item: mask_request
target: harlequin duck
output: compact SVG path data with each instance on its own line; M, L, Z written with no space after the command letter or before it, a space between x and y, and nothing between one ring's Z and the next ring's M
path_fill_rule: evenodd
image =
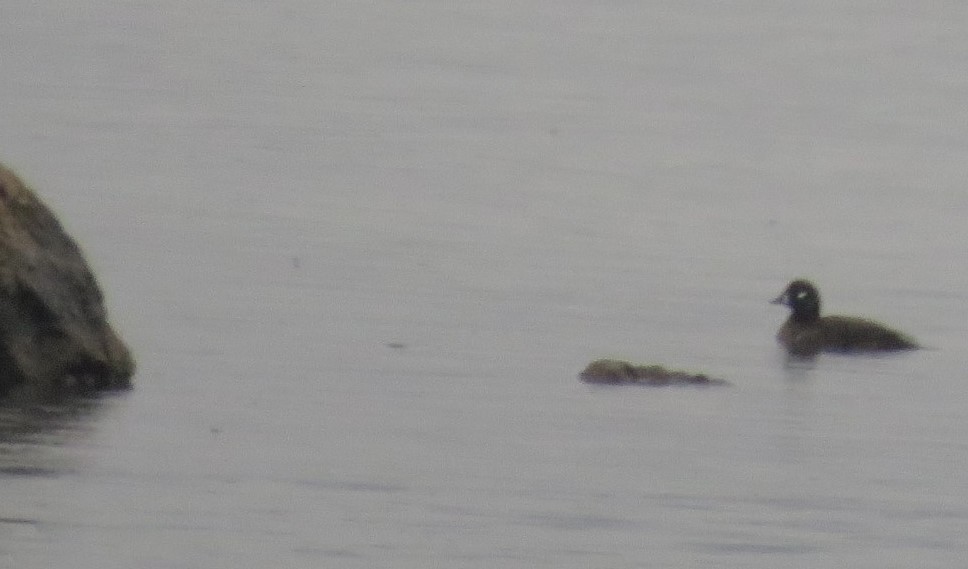
M820 317L820 296L815 286L807 280L799 279L791 282L779 297L773 300L772 304L782 304L790 307L792 312L777 334L778 341L791 353L797 355L811 355L822 351L835 352L861 352L906 350L920 348L915 341L902 333L870 320L857 317L833 315Z

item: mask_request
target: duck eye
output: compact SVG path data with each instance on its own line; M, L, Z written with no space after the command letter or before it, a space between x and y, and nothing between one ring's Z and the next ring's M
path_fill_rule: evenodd
M798 300L802 300L808 296L808 293L805 291L801 291L796 294L796 299Z

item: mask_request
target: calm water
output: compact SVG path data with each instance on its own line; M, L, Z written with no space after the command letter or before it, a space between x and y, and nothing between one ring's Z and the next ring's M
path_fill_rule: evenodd
M139 2L15 1L0 8L0 158L36 186L85 248L105 290L114 322L140 359L135 391L66 409L7 410L0 417L0 565L25 568L504 567L953 567L968 555L968 271L965 267L968 161L968 11L955 3L830 2L782 7L770 2L477 2ZM818 281L829 310L877 317L918 337L930 350L890 357L822 357L807 365L786 363L772 336L787 314L766 302L801 274ZM576 375L591 360L604 355L704 371L733 382L725 389L602 389L579 384Z

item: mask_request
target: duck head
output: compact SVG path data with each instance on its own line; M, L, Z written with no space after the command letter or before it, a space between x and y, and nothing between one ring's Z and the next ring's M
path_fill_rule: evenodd
M814 321L820 318L820 296L816 287L810 282L804 279L798 279L791 282L781 294L773 300L771 304L779 304L787 306L791 309L793 319L800 321Z

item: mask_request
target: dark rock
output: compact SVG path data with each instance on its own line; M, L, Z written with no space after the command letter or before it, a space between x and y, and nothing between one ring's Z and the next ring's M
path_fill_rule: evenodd
M634 365L625 361L609 359L599 359L589 364L580 375L581 380L587 383L616 385L621 384L635 384L653 386L680 385L724 385L728 383L724 380L710 377L704 374L695 374L678 370L670 370L660 365Z
M0 165L0 397L47 398L129 387L135 365L130 352L108 323L102 293L77 244L68 236L52 213L13 172Z

